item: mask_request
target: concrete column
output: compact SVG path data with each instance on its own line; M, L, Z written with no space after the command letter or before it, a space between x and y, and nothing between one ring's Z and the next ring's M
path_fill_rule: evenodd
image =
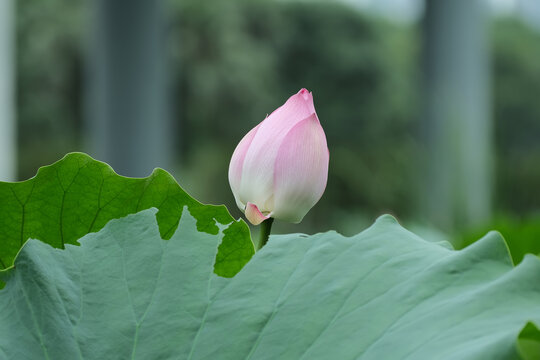
M423 126L426 143L424 185L421 191L423 198L423 214L435 224L449 231L457 227L477 225L488 220L491 216L493 177L493 138L490 91L490 61L488 41L488 9L484 0L426 0L426 11L423 26Z
M16 134L15 111L15 24L15 4L14 0L0 0L0 181L12 181L16 180Z
M90 136L89 150L93 156L110 164L122 175L139 177L146 176L156 167L171 168L172 136L170 128L167 73L167 69L164 2L145 0L96 0L90 3L94 6L88 55L88 69L87 126Z

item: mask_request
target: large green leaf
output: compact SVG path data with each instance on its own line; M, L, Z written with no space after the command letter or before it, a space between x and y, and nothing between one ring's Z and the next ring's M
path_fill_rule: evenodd
M110 220L153 207L159 209L157 216L161 236L165 239L170 238L176 229L184 206L188 207L190 212L197 220L197 229L212 234L219 233L214 218L221 224L230 224L219 250L215 266L216 273L228 277L237 273L251 257L254 252L247 225L242 221L235 221L224 206L203 205L192 198L179 186L172 176L162 169L156 169L149 177L139 179L123 177L116 174L109 165L95 160L83 153L73 153L52 165L41 168L33 179L18 183L10 183L0 182L0 269L11 266L15 256L26 240L30 238L38 239L58 248L62 248L66 244L75 244L77 240L88 233L98 231Z
M274 236L234 278L220 278L213 273L213 263L223 234L198 233L193 217L185 210L175 233L168 241L161 240L152 209L112 221L99 232L83 237L80 247L68 245L65 250L54 249L39 241L28 241L17 257L15 267L3 273L7 284L0 294L0 357L10 359L358 359L438 359L515 359L521 354L531 360L539 340L536 325L540 319L540 259L528 255L518 267L513 267L503 240L497 233L491 233L465 250L456 251L422 239L400 227L392 217L385 216L361 234L349 239L333 232L311 236L299 235Z

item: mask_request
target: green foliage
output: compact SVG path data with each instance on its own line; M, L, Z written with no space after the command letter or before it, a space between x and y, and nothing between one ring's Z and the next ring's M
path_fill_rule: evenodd
M520 334L518 340L518 349L519 353L524 360L536 360L540 358L540 330L532 323L528 323L524 328Z
M537 98L540 90L540 34L515 19L504 19L496 23L493 33L494 47L494 106L497 165L497 198L499 207L520 215L539 210L540 189L538 185L540 181L540 141L540 103Z
M271 237L269 243L232 279L221 278L213 274L213 262L224 233L212 234L198 232L195 219L185 209L177 230L168 241L162 241L154 210L146 210L122 219L112 221L99 232L84 236L79 247L70 245L60 251L38 241L29 240L15 259L15 267L2 274L7 283L0 295L0 353L4 358L31 359L43 358L56 359L336 359L500 359L533 358L540 338L536 325L540 322L540 259L529 255L518 267L513 268L504 241L497 233L491 233L461 252L422 239L400 227L391 216L383 216L371 227L357 236L347 238L333 232L309 236L297 234Z
M39 239L57 248L62 248L67 244L75 244L77 240L88 233L98 231L110 220L153 207L159 209L157 216L161 236L165 239L170 238L176 229L184 206L186 206L197 220L197 228L201 231L215 235L219 231L215 221L224 225L229 224L216 261L215 272L223 276L232 276L238 272L250 258L254 252L247 225L241 220L235 222L224 206L203 205L189 196L165 170L157 169L147 178L138 179L119 176L107 164L94 160L87 155L79 153L73 153L52 165L41 168L34 178L20 183L0 183L0 263L4 268L10 266L15 256L28 238Z
M494 221L489 224L489 226L485 226L467 231L457 242L461 248L471 244L489 229L497 229L504 237L507 243L514 262L516 264L522 261L523 257L528 253L536 254L540 254L540 215L534 215L522 219L512 216L500 216Z

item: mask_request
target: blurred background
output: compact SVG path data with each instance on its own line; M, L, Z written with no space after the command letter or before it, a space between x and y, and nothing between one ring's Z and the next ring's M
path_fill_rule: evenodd
M82 151L111 164L120 175L143 177L159 166L171 172L186 191L203 203L226 204L234 217L240 217L228 185L227 174L230 156L243 135L303 86L313 92L316 109L327 136L331 157L327 191L299 226L276 222L275 232L318 232L334 228L347 236L359 232L384 213L394 214L405 226L431 240L449 239L458 247L464 246L494 228L504 233L517 262L525 252L540 253L540 8L538 0L332 0L324 1L246 0L212 1L84 0L0 0L0 180L21 180L33 177L38 167L52 163L72 151Z

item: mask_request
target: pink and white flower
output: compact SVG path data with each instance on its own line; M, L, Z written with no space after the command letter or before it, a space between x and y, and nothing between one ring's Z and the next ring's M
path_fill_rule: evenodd
M229 168L229 182L237 204L252 224L257 225L269 217L293 223L299 223L307 213L320 199L326 187L328 173L329 155L325 134L315 111L312 94L307 89L302 89L274 112L245 135L234 151Z

